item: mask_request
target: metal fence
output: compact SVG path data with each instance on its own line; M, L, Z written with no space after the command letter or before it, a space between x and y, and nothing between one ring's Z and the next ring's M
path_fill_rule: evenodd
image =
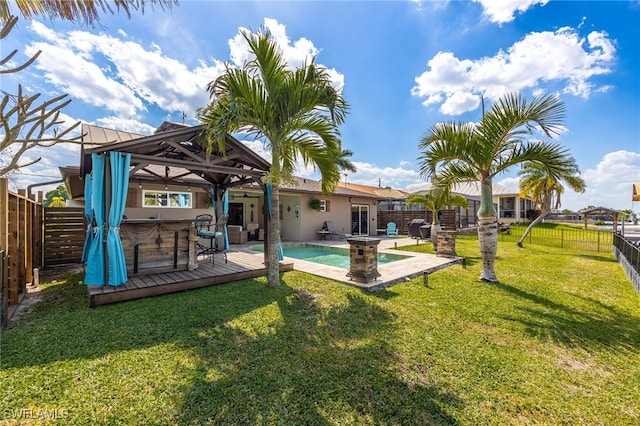
M523 244L536 244L562 248L576 249L588 251L603 252L610 252L613 242L613 233L605 231L598 231L579 229L564 229L542 228L534 227L525 240ZM509 234L504 232L499 234L499 240L509 242L518 242L526 230L527 226L511 225Z
M622 235L615 234L613 238L613 251L615 256L625 271L625 272L634 285L638 293L640 294L640 247L627 240Z

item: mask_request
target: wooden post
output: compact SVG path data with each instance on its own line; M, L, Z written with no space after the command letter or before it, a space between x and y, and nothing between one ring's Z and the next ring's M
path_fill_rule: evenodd
M18 198L14 195L10 195L8 205L8 239L6 251L8 255L8 284L9 292L8 303L12 305L19 303L19 257L18 240L19 236L18 227L18 215L19 211Z
M17 191L21 197L20 199L22 207L21 212L21 220L20 224L21 232L22 255L24 268L23 269L23 278L21 281L21 287L23 287L23 293L26 293L26 283L33 281L32 272L31 250L32 232L32 218L33 206L26 193L26 189L21 189Z
M0 259L0 323L3 325L8 322L8 263L7 255L8 241L8 180L5 178L0 178L0 249L4 252L0 254L5 259Z
M33 259L34 267L41 268L44 264L44 254L43 245L44 239L43 235L44 223L44 208L43 204L44 200L44 196L43 191L38 191L36 209L34 219L34 242Z

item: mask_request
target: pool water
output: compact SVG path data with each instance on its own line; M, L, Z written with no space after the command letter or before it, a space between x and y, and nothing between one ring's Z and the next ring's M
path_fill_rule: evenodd
M328 247L308 245L283 245L284 255L288 257L341 268L346 269L350 269L350 253L349 249L334 247ZM378 264L384 264L409 258L410 256L382 253L377 253L377 258ZM263 251L263 245L251 247L255 251Z

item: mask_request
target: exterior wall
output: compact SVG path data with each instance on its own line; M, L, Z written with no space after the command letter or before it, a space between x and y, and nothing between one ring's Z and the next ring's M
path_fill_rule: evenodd
M349 197L330 195L325 197L318 194L296 194L280 192L280 225L282 241L290 241L294 242L314 240L318 239L317 231L321 229L326 220L331 220L338 231L346 234L351 233L351 204L357 204L369 205L369 235L375 235L377 208L372 199L362 199L354 197L349 202ZM263 228L263 217L262 210L263 198L244 201L238 197L234 197L233 202L245 202L244 213L244 226L249 223L257 223ZM329 211L320 212L311 208L309 204L312 199L322 199L328 201ZM250 222L250 206L253 202L254 206L254 221Z
M328 220L332 221L338 232L347 234L352 233L352 205L367 205L369 209L369 235L376 235L377 205L373 199L332 195L324 196L317 194L300 194L280 192L280 199L281 237L283 241L308 241L318 239L317 231L321 229L324 222ZM128 219L138 219L157 218L159 213L161 218L170 219L188 219L204 213L213 214L212 208L206 206L208 195L202 188L192 188L192 208L160 208L142 207L143 190L166 190L163 185L144 184L140 189L137 182L130 184L125 213ZM260 228L264 228L264 197L256 198L242 198L243 191L232 191L229 202L243 204L243 212L242 225L245 230L248 224L258 224ZM329 211L320 212L311 208L309 204L312 199L322 199L328 201ZM173 186L167 186L167 191L186 192L185 187Z

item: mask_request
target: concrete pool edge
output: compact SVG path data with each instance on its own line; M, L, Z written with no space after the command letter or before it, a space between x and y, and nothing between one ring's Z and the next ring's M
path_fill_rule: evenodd
M428 254L405 251L399 252L391 248L420 244L414 239L408 238L388 239L382 238L378 248L378 253L393 254L400 254L409 258L384 264L378 264L378 272L382 275L374 280L364 283L355 282L345 275L349 271L341 268L316 263L284 256L285 262L292 263L295 270L326 278L371 292L380 291L398 283L405 282L417 277L424 276L456 264L465 264L464 258L458 257L439 257L434 254ZM322 241L295 242L292 244L302 244L318 246L349 248L349 244L345 241ZM421 242L426 245L431 242ZM261 253L252 252L261 255Z

